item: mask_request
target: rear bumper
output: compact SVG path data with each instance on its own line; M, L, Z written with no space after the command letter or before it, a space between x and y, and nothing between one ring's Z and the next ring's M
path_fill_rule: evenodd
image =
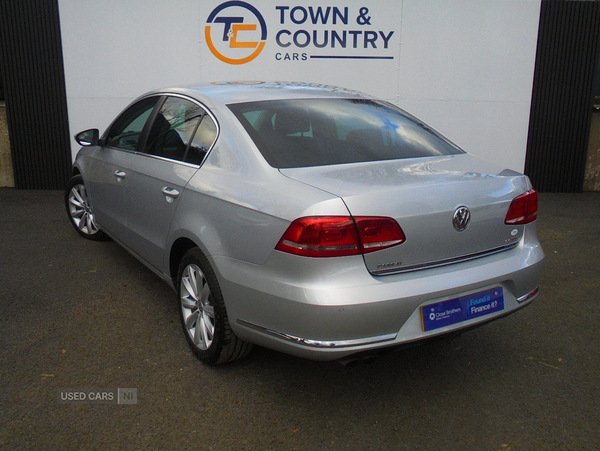
M233 331L242 339L263 346L297 356L318 360L333 360L368 351L411 343L482 324L515 311L527 305L535 298L543 264L544 253L536 240L527 244L522 242L515 249L478 259L443 267L387 276L373 276L366 271L362 257L344 257L343 265L335 259L311 259L274 252L266 265L256 266L225 258L214 259ZM503 287L504 310L430 331L422 330L421 307L496 287Z

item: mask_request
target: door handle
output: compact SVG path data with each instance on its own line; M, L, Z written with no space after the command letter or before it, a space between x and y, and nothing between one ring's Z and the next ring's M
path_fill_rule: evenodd
M161 192L165 195L167 202L171 203L174 199L178 197L180 193L179 192L178 190L168 187L163 187Z
M120 170L116 170L114 173L114 174L117 178L117 179L120 183L125 176L126 176L126 172Z

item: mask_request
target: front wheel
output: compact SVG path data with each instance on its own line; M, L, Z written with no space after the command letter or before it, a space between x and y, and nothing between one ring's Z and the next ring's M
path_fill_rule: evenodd
M76 175L69 180L65 192L65 205L71 223L78 233L85 238L98 241L107 239L106 234L101 230L97 226L83 179L81 175Z
M180 305L180 319L187 340L191 348L198 358L207 364L214 365L222 364L242 358L250 352L252 345L239 339L231 329L222 294L216 277L207 259L198 248L193 248L185 254L180 264L178 275L178 282Z

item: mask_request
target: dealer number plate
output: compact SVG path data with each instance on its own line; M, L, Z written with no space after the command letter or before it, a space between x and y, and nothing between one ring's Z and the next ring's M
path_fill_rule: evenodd
M492 289L428 305L421 307L422 327L424 331L428 331L455 324L475 318L487 315L504 309L504 304L503 291L501 287L497 287Z

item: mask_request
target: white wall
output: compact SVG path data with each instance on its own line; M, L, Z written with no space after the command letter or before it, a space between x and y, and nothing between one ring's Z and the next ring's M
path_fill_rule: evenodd
M224 1L186 0L161 1L157 0L105 0L101 1L59 0L71 134L92 127L103 129L132 99L151 89L175 85L228 80L293 80L337 85L355 89L392 101L424 120L472 154L522 172L524 166L540 7L540 0L469 0L371 0L367 2L356 0L306 3L268 0L247 0L264 18L268 34L264 48L256 58L244 64L228 64L218 59L209 49L204 30L210 24L216 50L233 58L250 50L232 50L217 40L224 25L206 23L210 15ZM294 45L293 36L297 31L301 46L306 36L316 32L320 43L328 32L329 42L325 48L315 47L312 42L302 49ZM229 7L216 16L244 16L244 24L258 22L247 9ZM327 23L310 21L309 4L313 10L331 8ZM346 48L330 46L332 31L347 37ZM257 31L240 31L238 41L257 41ZM333 6L348 19L346 25L338 15L333 25ZM346 58L323 59L310 56L342 56ZM375 47L364 39L365 35L372 39L376 34ZM279 47L276 37L280 34L282 42L290 47ZM305 10L309 14L305 23L293 23L302 21ZM388 59L351 59L364 56ZM73 140L73 156L78 149Z

